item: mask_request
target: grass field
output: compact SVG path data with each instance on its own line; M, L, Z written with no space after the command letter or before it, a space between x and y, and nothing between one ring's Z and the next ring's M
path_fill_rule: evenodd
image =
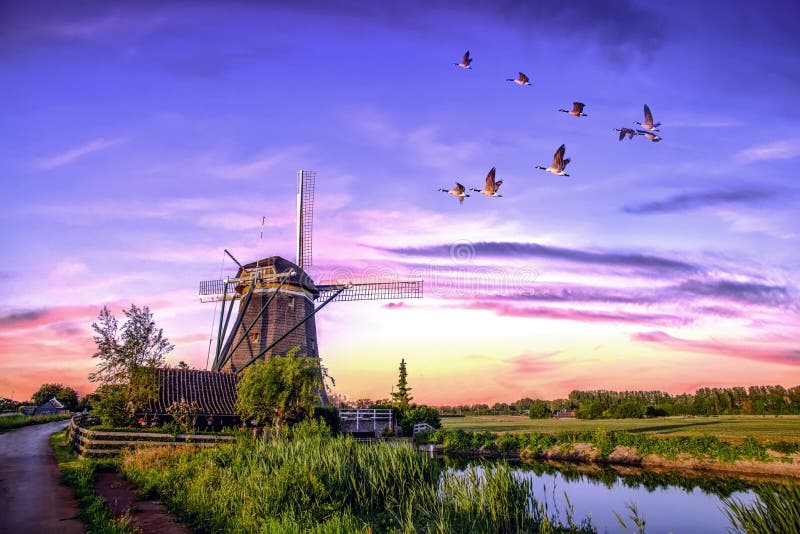
M800 441L800 416L729 416L685 418L675 417L648 419L610 419L592 420L570 419L531 419L525 416L468 416L464 417L442 417L442 426L447 429L462 429L468 431L515 432L550 432L592 430L599 428L607 430L626 430L633 433L647 433L674 436L678 435L697 436L708 434L727 441L736 442L747 436L752 436L761 441L776 441L783 440Z

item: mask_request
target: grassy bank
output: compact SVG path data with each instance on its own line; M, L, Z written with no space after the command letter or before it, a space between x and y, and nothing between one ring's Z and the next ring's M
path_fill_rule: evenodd
M516 478L509 467L473 468L460 476L408 447L384 444L359 444L348 438L325 436L316 434L266 441L240 437L235 444L202 450L143 449L124 455L122 462L123 474L147 493L165 502L171 510L202 531L271 532L510 532L594 532L589 524L561 524L549 517L534 499L530 482Z
M800 416L725 416L684 418L686 417L673 417L646 419L603 419L593 420L571 419L531 419L526 416L466 416L442 418L442 426L447 429L477 432L509 432L513 433L528 432L555 433L563 431L590 431L600 427L608 431L624 430L634 433L642 433L663 436L698 436L711 435L723 440L733 442L742 442L748 435L762 441L777 441L784 440L800 442Z
M33 416L20 415L13 415L0 417L0 432L2 432L30 425L47 423L57 421L68 419L71 414Z
M62 482L73 490L81 509L80 518L86 526L87 532L96 533L121 534L134 532L128 526L124 518L114 519L110 513L105 502L94 490L94 482L96 474L99 470L116 468L109 460L80 460L71 450L67 441L66 432L62 431L51 435L50 442L52 447L62 475Z
M559 457L581 459L581 454L592 460L613 459L611 455L621 455L621 448L627 457L643 457L651 455L673 461L690 457L701 461L729 462L748 461L769 463L774 462L794 463L791 456L800 451L800 444L782 441L764 444L752 437L746 437L739 443L731 443L712 436L682 436L664 437L626 431L609 431L599 428L592 431L564 431L556 433L544 433L536 432L524 434L512 433L472 432L442 429L432 433L418 436L418 442L442 445L444 452L474 452L519 454L524 457Z

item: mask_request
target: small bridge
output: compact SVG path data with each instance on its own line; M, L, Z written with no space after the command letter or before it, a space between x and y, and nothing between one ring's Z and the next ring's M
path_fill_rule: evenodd
M342 432L353 435L357 439L375 439L379 438L390 428L394 433L395 427L393 413L393 409L356 409L352 410L340 410L339 415L340 423Z

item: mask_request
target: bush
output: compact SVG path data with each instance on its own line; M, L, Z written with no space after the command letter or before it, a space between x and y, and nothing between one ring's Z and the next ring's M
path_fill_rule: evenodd
M413 429L416 424L426 423L435 429L441 428L440 418L437 409L426 406L418 406L413 408L407 409L401 413L400 419L399 423L403 430L404 434L409 435L413 433Z
M338 435L341 429L339 415L339 410L334 406L318 406L314 408L314 418L325 422L330 429L333 435Z
M550 410L545 402L537 399L538 400L534 400L529 409L529 417L532 419L539 419L550 418L552 415Z
M97 397L93 402L93 414L100 418L103 425L118 427L124 427L131 426L133 422L132 416L128 408L128 399L127 388L122 385L104 385L97 389Z

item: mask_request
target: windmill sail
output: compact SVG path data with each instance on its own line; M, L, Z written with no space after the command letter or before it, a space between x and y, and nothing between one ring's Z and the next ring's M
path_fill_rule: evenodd
M395 300L411 298L423 298L423 280L412 280L410 281L374 282L347 284L324 284L316 286L319 292L318 300L323 300L333 295L338 291L344 289L332 301L388 300Z
M312 236L314 193L314 189L316 172L300 170L297 174L297 238L296 263L302 269L312 266Z

